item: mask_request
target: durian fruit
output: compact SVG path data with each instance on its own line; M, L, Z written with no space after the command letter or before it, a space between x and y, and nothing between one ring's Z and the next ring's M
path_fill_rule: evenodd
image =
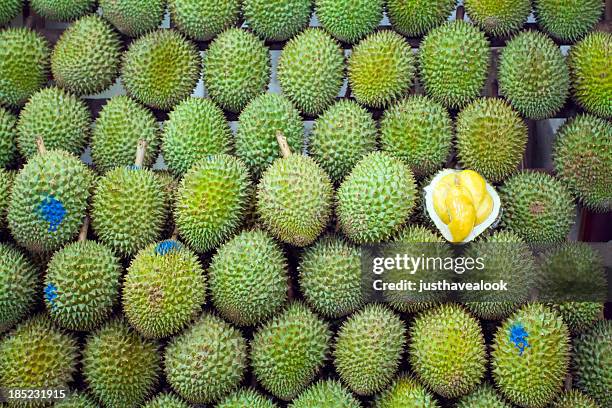
M486 32L496 37L503 37L514 33L521 29L526 21L531 12L531 0L503 0L499 1L483 0L466 0L464 3L467 14L473 22Z
M122 33L131 37L137 37L154 30L160 26L166 9L166 0L149 0L145 1L139 0L99 0L99 4L102 16L110 22ZM169 58L168 62L173 61Z
M240 0L226 0L220 2L216 0L168 0L168 6L171 20L175 27L190 38L200 41L205 41L209 40L237 23L240 15Z
M184 332L173 339L167 347L164 356L166 377L172 388L188 401L195 403L207 403L215 401L236 389L241 381L248 363L247 350L247 343L238 330L215 315L209 314L203 314L198 321Z
M390 106L384 113L380 123L380 140L381 150L401 159L406 163L417 176L428 176L443 166L449 157L452 149L453 125L451 118L446 109L441 104L426 96L414 95L406 98Z
M278 2L271 2L264 0L243 0L243 12L247 25L259 36L265 40L278 41L284 41L294 36L304 29L309 23L312 12L312 0L285 0Z
M312 131L308 140L308 153L328 174L334 183L340 183L361 158L376 149L377 127L372 115L364 108L352 100L340 100L329 108L315 120Z
M0 229L4 229L7 225L7 221L8 209L10 203L11 197L11 192L14 178L16 173L12 171L8 171L0 167Z
M248 171L241 161L229 155L222 154L211 156L196 163L184 176L177 192L174 216L180 236L189 246L198 252L206 252L216 247L234 234L245 216L245 211L251 188Z
M409 37L417 37L422 35L445 22L456 7L457 0L431 0L426 2L422 2L417 0L387 0L387 14L395 30Z
M141 338L124 320L112 320L96 331L88 336L83 352L83 374L88 386L88 390L107 408L134 408L140 406L153 390L158 380L160 365L160 359L157 343Z
M41 153L32 157L14 179L11 200L8 211L8 223L14 239L28 250L36 252L50 252L58 249L77 236L86 212L94 177L91 171L77 158L63 151L58 150Z
M502 217L502 224L509 230L517 234L528 243L547 243L560 242L566 238L574 221L575 211L575 205L568 189L557 179L545 173L523 171L513 176L507 180L500 190L500 197L504 211Z
M109 99L98 114L92 134L92 146L91 155L96 168L100 173L106 173L114 168L131 165L134 161L134 156L139 140L145 140L146 147L143 165L149 167L154 163L160 143L159 126L155 117L149 109L144 107L130 97L123 95L118 95Z
M272 316L282 305L287 297L288 285L287 262L283 253L274 240L266 232L255 230L253 231L244 231L219 248L212 260L209 270L210 290L213 303L216 309L221 315L235 324L253 326Z
M176 175L182 175L190 169L192 165L208 156L218 154L231 154L233 145L231 130L222 110L209 99L191 97L179 103L170 113L168 119L164 124L162 139L163 143L162 148L165 163Z
M612 76L609 71L608 61L612 58L612 33L597 31L586 36L582 41L571 47L569 55L569 64L571 73L573 93L576 100L588 111L608 119L612 118L612 107L610 103L612 96Z
M0 26L7 24L17 16L21 12L23 8L24 0L4 0L0 6Z
M277 158L281 157L276 137L276 132L280 131L286 138L291 151L299 152L303 151L304 137L304 127L299 112L293 105L289 99L283 95L274 93L265 93L254 98L245 108L240 115L238 126L235 137L236 151L237 156L248 166L253 177L258 179L261 175Z
M600 0L575 0L570 2L554 0L534 0L534 10L538 24L541 28L552 36L565 41L574 41L579 39L592 30L601 17L604 10L604 2Z
M0 104L17 107L25 103L29 98L33 94L46 84L50 62L50 49L47 40L36 32L28 28L7 28L0 31Z
M492 373L498 390L512 403L527 408L539 408L547 406L559 394L568 369L570 352L569 331L559 315L541 304L534 303L525 306L505 320L496 333L491 354L492 362Z
M419 52L420 77L427 94L447 107L455 109L461 108L479 96L484 87L488 71L490 55L489 42L482 31L470 23L459 20L446 23L430 31L423 40Z
M123 309L129 323L140 333L147 338L161 338L175 334L180 330L200 312L201 306L205 301L206 282L203 269L195 253L176 240L171 239L150 245L139 251L131 263L124 278L122 295Z
M439 408L439 404L427 389L420 384L414 379L406 375L402 375L395 380L393 384L376 398L373 408Z
M583 393L577 390L571 390L563 393L551 406L551 408L602 408L595 400Z
M564 105L569 93L570 79L568 66L558 46L545 34L535 31L524 31L510 40L500 54L498 73L499 91L522 116L531 119L543 119L553 116Z
M251 408L278 408L278 406L268 398L253 389L243 388L235 392L222 399L220 403L216 405L216 408L242 408L246 407Z
M361 159L342 183L337 192L337 206L336 210L342 232L357 244L382 242L388 239L400 229L407 221L413 210L416 193L416 185L414 177L409 167L400 160L384 152L373 152Z
M93 11L96 4L96 0L30 0L30 6L36 14L46 19L62 21L72 21Z
M348 62L348 77L352 92L356 100L365 105L376 108L383 108L404 95L409 91L415 77L416 69L416 59L407 41L399 34L389 30L382 30L372 34L367 37L354 47Z
M17 144L17 134L16 127L17 119L13 114L0 106L0 169L13 164L13 163L17 158L18 153Z
M190 408L191 406L187 404L184 400L171 393L161 393L143 405L143 408Z
M612 386L612 373L609 368L612 364L612 321L608 320L601 320L589 331L576 338L573 344L574 355L573 358L573 368L575 383L576 387L597 401L603 407L609 407L612 403L612 395L609 393Z
M290 408L310 408L314 407L335 408L362 408L361 404L339 381L333 380L321 380L310 386L293 400L288 406Z
M399 316L381 304L369 304L346 319L338 331L335 342L333 354L335 367L340 377L349 387L352 391L359 395L372 395L384 389L390 384L398 369L406 340L405 336L406 328Z
M383 17L384 0L314 0L315 4L315 10L318 20L324 29L340 41L354 44L372 32L380 23Z
M500 182L517 171L522 159L527 144L528 134L527 127L517 112L504 100L495 98L483 98L477 100L466 107L459 113L456 122L457 144L457 152L463 168L475 170L490 182Z
M362 287L361 250L338 236L327 236L320 239L305 250L299 265L299 284L301 291L309 305L318 313L329 318L337 318L348 314L356 310L364 304L365 298Z
M55 408L100 408L89 395L83 392L72 392L64 399L58 401L52 406Z
M24 318L33 307L36 299L36 295L39 289L39 275L33 263L19 250L5 243L0 243L0 335L2 333Z
M204 71L203 78L206 89L212 100L224 109L234 112L239 112L254 98L267 90L270 79L270 59L269 50L262 41L249 31L239 28L231 28L220 34L215 39L210 45L204 57Z
M17 143L20 153L26 158L30 158L37 153L37 138L42 137L47 149L61 149L79 156L87 144L91 130L92 119L88 108L84 101L60 88L51 87L40 90L31 97L20 113L16 128L18 133Z
M463 397L456 406L456 408L513 408L500 397L492 386L486 384L478 387L471 393Z
M168 110L186 98L191 95L200 77L201 63L200 54L195 44L185 39L183 35L173 30L161 29L148 34L132 42L127 51L123 54L122 79L128 94L148 106L159 109ZM151 2L146 2L148 8Z
M288 42L283 49L279 59L277 77L283 93L306 115L318 115L334 102L342 87L344 78L344 54L338 43L323 30L315 28L309 28Z
M45 304L50 315L59 325L66 329L88 331L96 327L109 316L118 298L122 268L119 260L110 249L103 245L94 241L80 241L66 246L55 253L48 265L44 283L44 296Z
M424 311L415 320L410 330L411 341L409 346L410 360L413 369L422 382L436 393L447 398L455 398L470 393L481 381L486 369L486 351L484 337L479 322L461 307L453 304L444 304L436 308Z

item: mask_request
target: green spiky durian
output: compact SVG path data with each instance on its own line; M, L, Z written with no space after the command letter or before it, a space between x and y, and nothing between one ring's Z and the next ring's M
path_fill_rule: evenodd
M54 408L100 408L89 395L83 392L71 392L67 398L60 400L55 403Z
M301 392L313 379L322 366L329 350L329 343L331 339L331 332L327 324L301 303L291 303L285 311L270 320L260 327L254 335L251 345L251 363L255 377L261 386L275 396L283 400L291 400Z
M47 40L36 32L28 28L8 28L0 31L0 104L11 106L19 106L26 102L28 98L46 84L50 62L50 49Z
M46 149L61 149L79 156L87 144L91 130L92 119L87 105L79 98L70 93L58 88L51 87L40 90L31 97L20 113L16 128L18 133L17 143L20 152L25 158L30 158L37 153L36 139L42 136Z
M44 284L44 294L45 304L50 315L60 326L73 330L90 330L97 326L108 317L118 298L122 268L120 263L111 250L103 245L93 241L86 241L69 244L54 254L48 266Z
M374 243L386 240L398 231L407 221L413 210L416 193L416 184L410 168L400 160L383 152L373 152L361 159L342 183L337 193L337 214L342 232L356 243Z
M410 37L417 37L427 33L430 30L440 25L446 21L456 7L457 0L432 0L425 2L410 0L387 0L387 14L394 28L399 32Z
M205 301L206 282L203 269L196 255L189 249L179 242L171 239L147 246L139 252L132 261L124 278L122 297L124 312L129 323L139 332L147 338L160 338L175 334L180 330L200 312L201 306Z
M8 210L11 198L11 192L14 179L16 172L8 171L0 167L0 229L6 228L7 224L7 220Z
M426 96L414 95L392 105L386 110L380 123L381 133L381 150L401 159L408 165L416 175L421 176L429 175L441 167L448 159L452 148L453 130L452 120L446 109L441 104Z
M563 393L551 406L551 408L602 408L595 400L583 393L577 390L571 390Z
M282 92L303 112L307 115L317 115L331 105L341 90L344 78L344 54L338 43L321 29L309 28L288 42L283 49L279 61L277 76Z
M575 381L575 386L594 399L604 408L612 405L612 395L609 393L612 388L612 373L610 370L612 363L612 321L608 320L601 320L592 329L576 338L573 345L574 354L573 359L573 369Z
M222 400L215 408L242 408L246 407L251 408L278 408L278 406L268 398L253 389L249 389L243 388L233 393Z
M494 388L487 384L478 387L475 391L464 397L460 400L456 407L457 408L511 408L513 407L503 400L497 393Z
M494 1L488 0L465 0L465 8L471 20L482 29L486 32L494 36L499 37L507 36L521 29L531 13L531 0L498 0Z
M12 164L17 157L18 153L17 144L17 132L16 127L17 119L13 114L0 106L0 169Z
M526 125L516 111L502 99L492 98L484 98L477 100L466 107L459 113L456 124L457 142L457 151L462 168L474 170L490 182L500 182L517 171L523 157L527 143L528 133Z
M612 75L609 71L608 61L612 58L612 34L598 31L590 34L570 49L569 58L569 64L571 73L573 93L576 100L588 111L608 119L612 118L612 107L610 103L612 96Z
M559 315L541 304L528 304L513 314L504 322L495 334L492 352L492 374L498 389L512 403L528 408L538 408L547 406L561 389L568 367L570 353L569 332Z
M183 400L175 395L170 393L161 393L143 405L143 408L190 408L192 407Z
M270 80L270 59L269 50L262 41L250 32L240 28L231 28L220 34L210 45L204 57L204 68L203 81L210 98L224 109L234 112L240 112L252 99L266 91Z
M354 96L357 101L365 105L376 108L381 108L385 107L407 93L411 86L416 73L415 58L409 44L401 35L389 30L382 30L372 34L367 37L354 47L348 62L348 78Z
M500 190L500 196L503 209L502 222L505 227L518 235L528 243L549 243L563 241L569 232L574 221L575 211L575 205L568 189L557 179L545 173L523 171L507 180Z
M24 0L6 0L0 4L0 26L7 24L16 17L23 10Z
M304 29L309 23L312 12L312 0L285 0L278 2L271 2L264 0L243 0L243 11L247 25L259 36L265 40L278 41L284 41L294 36Z
M563 40L574 41L579 39L592 30L600 18L604 10L604 2L600 0L576 0L572 1L548 0L534 0L534 10L538 24L545 31L554 37Z
M153 390L158 380L160 364L160 359L157 343L141 338L124 320L114 320L109 322L88 337L83 352L83 374L88 385L88 390L107 408L133 408L139 406Z
M149 0L145 1L139 0L99 0L102 15L122 33L131 37L136 37L156 29L162 22L166 7L166 0Z
M336 183L341 182L361 158L376 149L377 126L372 116L365 108L350 100L340 100L329 108L315 120L312 132L308 140L308 153L329 175L332 181Z
M288 405L289 408L309 408L313 407L324 408L362 408L361 404L339 381L333 380L321 380L310 386Z
M180 235L189 246L198 252L206 252L216 247L230 237L240 225L245 215L245 211L250 189L249 175L245 165L239 160L229 155L214 155L202 160L193 166L184 176L177 192L175 208L175 221Z
M165 354L165 371L166 377L171 386L185 399L194 403L206 403L215 401L237 388L242 379L247 366L247 343L239 331L221 319L211 314L204 314L198 321L181 334L173 339L166 349Z
M205 41L209 40L237 23L240 15L240 0L229 0L220 2L216 0L168 0L168 6L170 13L170 17L176 28L190 38L200 41Z
M70 26L61 36L54 48L51 58L51 69L55 81L57 85L79 95L99 93L111 86L115 80L119 72L121 49L118 35L104 19L96 15L90 15L80 19Z
M304 128L299 112L285 96L273 93L265 93L254 98L245 108L240 115L238 127L235 138L237 156L243 160L255 178L259 178L264 171L281 155L275 134L280 131L286 138L291 151L299 152L303 151L304 135Z
M131 43L127 51L123 54L122 79L128 94L148 106L159 109L168 110L191 95L200 77L201 59L199 52L196 46L177 31L163 29L147 34Z
M30 0L30 5L36 14L46 19L62 21L72 21L93 11L96 4L96 0Z
M384 0L314 0L316 15L323 28L340 41L351 43L356 43L364 37L372 32L379 24L383 18Z
M232 135L231 130L222 110L209 99L191 97L179 103L170 113L168 119L164 124L162 139L163 143L162 148L164 159L170 169L177 175L182 175L190 169L192 165L210 155L231 153L233 149Z
M0 334L24 318L34 305L39 287L39 278L38 271L30 260L20 251L7 244L0 243Z
M438 408L439 404L426 388L421 385L414 379L405 375L403 375L397 378L392 385L388 389L384 391L377 397L373 406L375 408Z
M91 212L93 229L100 240L122 256L132 255L145 246L159 239L166 217L167 210L166 203L166 196L158 179L151 170L134 167L119 167L109 171L98 181L94 193Z
M77 158L63 151L50 151L32 157L14 179L11 202L8 211L8 223L14 238L19 244L34 252L50 252L56 250L77 236L87 209L90 192L94 177L91 171Z
M458 20L445 23L441 26L430 31L422 42L419 53L420 77L423 83L426 93L449 108L461 108L479 96L484 87L487 76L490 55L489 42L482 31L470 23Z
M500 55L498 74L499 91L521 115L531 119L544 119L550 117L560 110L568 97L570 82L569 70L564 57L559 48L551 39L544 34L536 31L524 31L513 38L502 51Z

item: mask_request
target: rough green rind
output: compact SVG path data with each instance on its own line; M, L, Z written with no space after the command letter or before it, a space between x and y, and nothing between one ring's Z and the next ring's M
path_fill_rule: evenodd
M457 140L456 145L459 160L463 168L474 170L490 182L499 182L507 178L518 170L519 166L522 161L528 138L527 126L516 111L502 99L492 98L485 98L477 100L466 107L459 113L456 123Z
M417 0L387 0L387 14L395 30L409 37L417 37L422 35L445 22L455 8L457 0L432 0L425 2Z
M306 389L287 406L290 408L310 408L314 407L321 408L362 408L361 404L339 381L333 380L321 380Z
M394 312L379 304L369 304L351 316L342 324L337 335L333 353L335 367L341 379L358 395L371 395L382 390L390 384L398 369L406 340L405 335L406 329L404 323Z
M333 188L328 176L310 157L299 154L293 154L287 157L278 159L263 173L257 189L257 212L266 228L275 236L282 241L292 245L302 247L311 244L321 233L327 224L330 216L333 197Z
M588 111L608 119L612 118L612 105L610 101L612 97L612 74L610 74L608 61L612 58L612 33L600 32L595 32L590 34L570 49L569 58L569 64L571 73L573 93L576 100Z
M128 94L148 106L164 110L168 110L191 95L200 77L201 63L200 54L196 46L177 31L164 29L152 32L132 42L127 51L123 54L122 79Z
M209 99L190 97L177 105L169 115L168 119L164 124L162 136L164 161L173 172L178 175L183 175L196 163L210 155L221 154L230 154L233 149L233 139L231 130L222 110Z
M166 7L166 0L149 0L145 1L139 0L99 0L102 15L122 33L132 37L136 37L154 30L159 27L162 22Z
M198 403L207 403L215 401L237 388L243 377L247 364L247 344L240 332L221 319L211 314L204 314L197 322L176 338L167 346L165 354L165 372L168 382L182 397L191 402Z
M507 180L500 190L500 197L503 209L502 224L508 229L516 233L528 243L550 243L559 242L565 239L574 223L575 211L575 204L569 190L557 179L545 173L523 171Z
M271 2L266 0L243 0L243 12L247 24L257 35L266 40L277 41L284 41L294 36L304 29L309 24L312 11L312 0L283 0L275 2Z
M600 18L604 10L604 1L598 0L576 0L572 1L554 0L534 0L534 12L538 23L544 30L554 37L563 40L570 41L574 41L579 39L592 30Z
M258 329L251 343L251 363L255 377L261 386L275 396L283 400L289 400L301 393L313 379L324 363L328 353L331 333L327 324L301 303L292 303L285 311L270 320Z
M278 408L278 405L273 402L268 398L256 391L252 389L243 388L233 393L222 400L215 408L246 408L244 407L253 408Z
M551 408L603 408L598 404L590 397L577 390L570 390L562 394L551 406Z
M73 392L66 398L55 403L54 408L99 408L99 404L95 403L93 399L83 392Z
M467 14L473 22L486 32L497 37L504 37L519 31L527 20L531 12L531 0L466 0L464 3Z
M417 176L425 176L431 174L441 167L446 163L451 151L453 135L453 124L450 116L445 108L441 104L426 96L415 95L406 98L391 106L386 110L380 123L380 138L381 150L401 159L406 163Z
M427 94L449 108L461 108L479 96L484 87L489 65L490 54L489 43L483 32L470 23L462 21L450 21L430 31L422 42L419 52L420 77Z
M530 119L544 119L552 116L562 108L569 94L570 78L569 71L566 61L559 48L550 38L541 32L533 31L526 31L519 34L509 41L500 55L498 74L499 91L521 115Z
M98 181L94 194L91 213L92 217L92 226L99 239L110 247L117 253L123 256L130 256L147 245L159 239L167 214L166 197L159 180L151 170L127 167L118 167L110 171Z
M50 62L50 50L48 42L36 32L28 28L8 28L0 31L0 104L17 107L25 103L29 98L33 94L46 84Z
M282 91L302 112L308 115L316 115L320 113L333 103L342 87L344 78L344 54L338 43L321 29L309 28L286 44L280 56L277 75Z
M34 12L45 19L63 21L72 21L93 11L96 4L96 0L30 0L29 2Z
M18 158L17 139L17 132L16 128L17 118L10 112L0 106L0 169L13 164L13 162Z
M0 26L7 24L17 16L21 12L23 8L24 0L4 0L0 5Z
M36 139L42 137L47 150L61 149L78 156L82 153L88 141L92 123L91 114L85 103L79 98L60 88L51 87L40 90L31 97L20 113L16 128L18 133L17 142L20 153L26 158L30 158L37 153L37 146Z
M248 171L245 166L240 160L228 155L214 155L200 161L187 172L181 182L177 195L174 215L176 224L180 235L189 246L198 252L206 252L218 246L234 234L244 218L251 188Z
M612 389L612 373L609 368L612 364L612 321L608 320L602 320L595 325L591 330L575 339L573 346L574 351L573 364L573 369L575 381L575 386L597 401L603 408L612 405L612 396L609 391Z
M206 89L212 100L224 109L234 112L239 112L255 97L265 92L270 81L270 59L269 50L262 41L250 32L239 28L231 28L222 33L210 44L203 61L204 69L203 79Z
M88 389L106 408L134 408L140 405L153 390L158 380L160 365L160 358L157 344L142 338L122 320L113 320L88 336L83 352L83 374L88 385Z
M39 275L37 270L31 261L21 252L17 249L7 244L0 243L0 334L2 333L24 318L34 305L39 287Z
M480 386L474 391L468 395L463 397L456 406L456 408L511 408L513 407L502 399L492 386L486 384Z
M406 94L412 85L416 72L416 59L408 43L401 35L389 30L382 30L372 34L367 37L354 47L348 62L348 78L354 96L357 101L365 105L376 108L383 108Z
M93 173L77 158L63 151L57 150L33 156L14 179L11 202L8 211L8 223L14 239L21 245L34 252L48 252L56 250L77 236L83 221L86 211L91 189L94 179ZM66 212L57 226L44 219L43 206L51 197L60 202Z
M303 150L304 138L304 127L299 112L287 97L273 93L265 93L254 98L245 108L240 115L238 127L235 138L237 156L242 159L256 179L281 155L276 137L277 133L281 132L286 139L291 151L298 153Z
M143 405L143 408L191 408L191 406L180 398L170 393L161 393Z
M117 167L127 166L134 163L135 155L139 139L147 142L144 158L143 166L148 167L152 165L155 160L160 142L159 126L152 112L129 97L124 95L120 95L111 98L102 108L96 120L92 135L92 159L98 172L105 173Z
M351 43L356 43L374 30L379 24L383 18L384 0L314 0L316 15L323 28L340 41Z
M0 167L0 229L3 229L7 227L7 221L8 209L10 204L11 198L11 194L14 178L17 173L13 171L8 171Z
M406 375L400 375L389 388L381 393L376 399L372 408L439 408L440 406L431 393L414 379ZM487 408L494 408L487 406Z
M568 368L570 355L569 332L559 315L541 304L528 304L513 314L503 323L496 333L491 354L492 362L492 372L497 388L512 403L528 408L541 408L547 406L557 395L561 390ZM525 329L526 337L513 338L519 328Z
M204 41L209 40L237 23L239 18L241 5L239 0L227 0L223 1L213 0L168 0L168 6L170 13L170 17L176 28L189 37L199 41Z
M410 168L400 160L383 152L373 152L361 159L342 183L337 193L337 206L336 210L342 232L356 243L374 243L387 240L401 228L407 221L413 210L416 193L416 183Z

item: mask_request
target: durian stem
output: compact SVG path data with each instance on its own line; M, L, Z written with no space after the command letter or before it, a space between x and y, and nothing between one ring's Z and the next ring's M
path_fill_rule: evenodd
M281 131L277 131L276 136L277 141L281 151L282 157L287 157L291 155L292 153L288 144L286 138Z
M88 231L90 222L89 216L86 215L83 222L78 238L79 243L80 242L84 242L87 238Z
M38 152L40 154L45 154L47 151L44 142L43 138L40 136L39 135L36 139L36 143Z
M140 139L138 142L135 161L135 166L139 167L143 167L144 159L146 151L147 143L144 139Z

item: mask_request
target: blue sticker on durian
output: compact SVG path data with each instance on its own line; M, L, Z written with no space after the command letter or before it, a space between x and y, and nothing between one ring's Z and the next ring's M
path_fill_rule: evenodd
M519 323L515 323L514 325L510 327L509 338L510 340L515 346L518 350L520 356L522 356L526 348L530 347L529 343L527 339L529 335L523 325Z
M43 199L39 205L37 210L40 217L49 224L48 228L48 232L56 232L64 219L67 213L67 211L61 201L60 201L52 195L46 195Z

